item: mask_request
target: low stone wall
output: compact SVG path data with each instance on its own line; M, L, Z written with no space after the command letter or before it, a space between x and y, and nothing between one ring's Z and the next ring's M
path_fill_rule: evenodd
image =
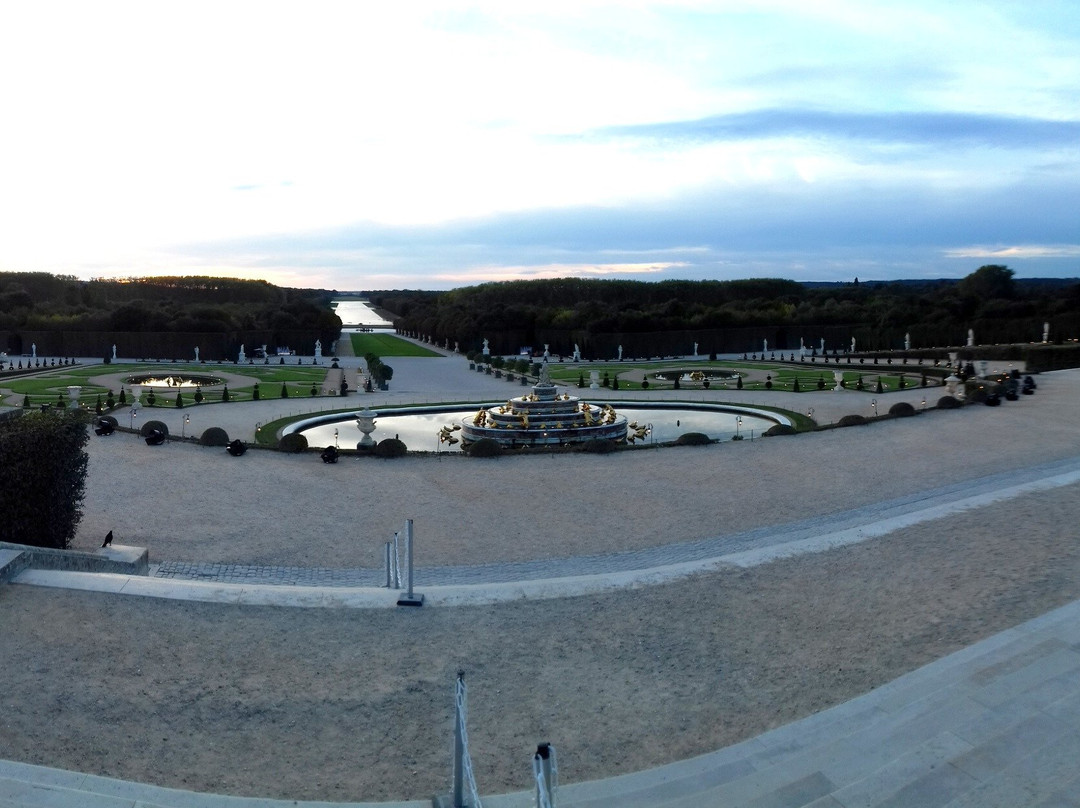
M11 577L26 568L84 572L113 573L131 575L149 575L148 552L146 548L117 545L92 551L61 550L0 542L0 551L16 551L22 560L12 563L12 567L22 564Z

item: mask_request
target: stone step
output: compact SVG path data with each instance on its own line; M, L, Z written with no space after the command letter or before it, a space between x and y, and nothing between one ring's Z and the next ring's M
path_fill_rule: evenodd
M30 565L30 556L22 550L5 548L0 548L0 582L11 580L18 575Z

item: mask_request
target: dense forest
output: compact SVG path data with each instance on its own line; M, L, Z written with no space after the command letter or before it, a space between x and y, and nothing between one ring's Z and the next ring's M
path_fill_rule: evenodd
M1051 342L1080 337L1080 283L1077 279L1025 281L1015 279L1012 269L990 264L959 280L807 284L778 279L690 282L562 279L489 283L445 292L381 291L367 293L373 303L396 314L397 330L473 351L486 337L500 354L550 344L552 351L568 355L576 343L587 356L607 358L622 344L630 356L689 353L691 343L698 343L701 353L759 351L766 339L774 351L799 349L800 341L817 346L822 338L830 349L847 348L854 337L860 350L900 349L909 340L914 347L965 345L970 329L980 344L1041 341L1045 322L1050 324Z
M125 355L187 355L193 344L202 344L209 357L233 354L240 344L289 345L298 341L312 344L319 338L328 346L340 334L341 322L329 305L332 292L282 288L263 281L205 277L167 277L82 281L72 277L42 273L0 273L0 347L13 354L26 353L34 343L44 355L101 355L115 343L132 345Z

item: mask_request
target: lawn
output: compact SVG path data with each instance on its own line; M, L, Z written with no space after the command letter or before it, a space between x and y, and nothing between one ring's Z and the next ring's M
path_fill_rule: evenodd
M442 357L444 355L390 334L380 333L350 333L354 356L363 357L369 353L373 353L380 358L396 356L419 357Z
M129 402L130 386L124 385L112 390L90 383L90 378L118 372L129 375L190 373L204 375L214 375L216 371L242 375L251 382L229 387L230 401L253 400L255 383L259 383L261 398L280 397L284 384L290 397L309 397L313 388L319 393L327 372L327 366L278 364L248 365L201 363L140 363L113 366L98 364L51 369L46 373L10 378L0 375L0 387L10 389L13 395L7 396L4 403L11 406L22 406L28 397L30 406L68 404L68 386L81 386L79 399L81 406L95 410L99 397L104 406L110 394L118 404L121 390L125 390L125 403ZM155 395L157 406L175 406L176 392L159 390ZM204 403L222 401L222 388L203 390ZM185 405L194 404L194 391L184 391L181 396ZM141 398L143 404L147 403L148 392L144 391Z

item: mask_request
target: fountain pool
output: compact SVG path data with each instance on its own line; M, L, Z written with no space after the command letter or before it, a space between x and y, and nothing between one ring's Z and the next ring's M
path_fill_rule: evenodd
M693 404L684 402L655 403L651 402L617 401L619 414L632 426L651 427L650 434L643 440L648 443L673 441L686 432L701 432L716 440L729 440L737 434L748 438L758 436L775 424L791 425L791 420L781 414L750 407ZM457 424L482 408L499 408L505 401L466 405L410 407L383 411L377 414L372 439L376 441L397 436L412 451L459 451L460 444L440 443L439 435L443 428ZM284 432L303 432L310 447L339 446L344 449L354 449L362 437L356 420L361 413L357 411L314 417L290 424Z

